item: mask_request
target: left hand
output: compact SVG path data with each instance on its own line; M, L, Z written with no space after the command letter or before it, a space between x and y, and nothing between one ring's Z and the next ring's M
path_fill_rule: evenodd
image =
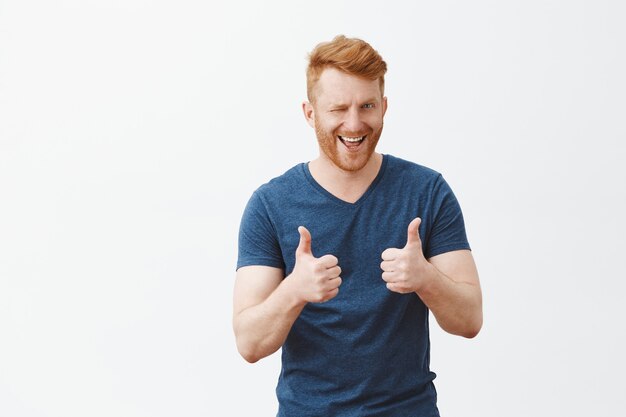
M431 274L432 266L425 258L422 251L422 245L419 233L419 227L421 223L421 219L419 217L412 220L408 227L408 233L407 242L403 249L393 248L388 248L382 254L383 261L381 264L382 274L382 278L386 283L387 288L391 291L404 294L404 293L417 292L426 284Z

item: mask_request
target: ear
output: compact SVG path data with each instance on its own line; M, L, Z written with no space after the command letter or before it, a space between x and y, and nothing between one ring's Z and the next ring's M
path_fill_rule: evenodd
M382 103L383 115L384 116L387 110L387 97L385 96L384 95Z
M311 127L315 128L315 113L313 105L310 102L306 101L302 103L302 107L305 118L307 122Z

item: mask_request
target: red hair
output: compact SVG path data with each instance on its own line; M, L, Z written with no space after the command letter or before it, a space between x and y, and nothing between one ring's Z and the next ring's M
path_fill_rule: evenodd
M324 69L328 67L332 67L352 75L358 76L371 80L379 79L381 94L384 94L384 76L387 70L387 65L377 51L372 48L370 44L360 39L354 38L347 38L343 35L338 35L331 41L318 44L309 55L309 62L306 73L307 75L307 98L312 102L314 88Z

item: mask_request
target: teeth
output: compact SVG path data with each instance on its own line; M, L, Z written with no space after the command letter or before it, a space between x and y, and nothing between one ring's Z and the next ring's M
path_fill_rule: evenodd
M358 142L364 139L364 136L359 137L355 137L351 138L351 137L340 136L341 138L342 139L348 142Z

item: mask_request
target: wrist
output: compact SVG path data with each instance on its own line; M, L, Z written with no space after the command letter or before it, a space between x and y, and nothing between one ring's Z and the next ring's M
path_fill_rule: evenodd
M281 286L288 305L295 308L300 307L304 307L307 303L307 301L301 293L300 289L298 276L292 272L292 273L285 278Z
M440 273L430 262L426 261L424 267L422 271L422 278L418 287L415 292L419 295L431 293L435 292L435 289L440 278Z

